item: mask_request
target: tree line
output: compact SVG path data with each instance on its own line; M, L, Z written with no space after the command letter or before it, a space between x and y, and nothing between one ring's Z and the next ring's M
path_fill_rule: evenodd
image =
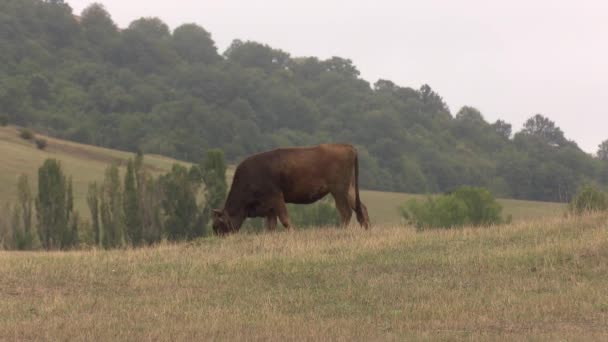
M235 40L223 53L219 52L209 32L197 24L184 24L172 30L159 18L143 18L133 21L127 28L119 29L102 5L93 4L77 15L61 0L0 0L0 122L25 126L69 140L132 151L161 154L195 163L205 157L201 151L216 148L224 150L228 163L235 163L250 154L282 146L309 145L326 142L348 142L357 145L361 164L361 186L371 189L420 193L446 192L463 185L488 187L496 196L551 201L568 201L582 184L589 183L601 186L608 184L608 140L601 145L595 158L582 151L575 142L568 140L561 129L545 115L535 113L517 133L506 121L487 122L480 111L469 105L452 112L441 96L428 85L412 88L381 79L371 84L360 78L359 71L350 59L338 57L323 60L315 57L295 57L286 52L258 42Z
M123 176L116 164L108 165L103 181L89 184L87 194L88 218L75 211L72 181L64 172L60 162L54 159L47 159L38 170L38 188L34 197L27 175L20 175L18 182L18 201L15 205L6 204L0 223L0 247L11 249L70 249L85 245L103 248L149 245L165 239L170 241L189 240L210 234L211 209L221 206L226 195L227 187L225 175L226 168L222 151L210 150L202 162L188 167L175 163L169 172L155 177L145 168L142 153L128 160Z

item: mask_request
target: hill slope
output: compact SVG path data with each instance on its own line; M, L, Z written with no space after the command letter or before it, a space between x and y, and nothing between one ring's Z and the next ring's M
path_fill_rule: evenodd
M36 189L37 171L47 157L61 160L66 174L73 177L76 208L87 218L88 213L85 201L88 183L95 181L102 181L106 167L113 162L125 164L126 160L133 155L130 153L47 137L49 147L44 151L38 150L33 143L19 138L17 127L0 127L0 155L4 156L0 167L0 204L16 200L16 185L18 176L23 172L29 176L34 191ZM362 190L361 197L368 207L373 223L390 224L396 224L400 222L397 208L410 198L425 198L421 195ZM507 215L511 214L515 220L558 215L564 210L564 205L559 203L540 202L500 199ZM146 155L144 159L147 168L158 173L169 171L173 163L186 163L165 157L156 155ZM229 168L227 177L231 178L233 168Z
M374 227L370 232L359 229L328 229L231 236L224 239L208 238L189 244L170 245L130 250L64 252L0 252L0 340L278 340L441 340L445 339L524 340L606 340L608 312L608 216L591 216L577 219L549 219L542 222L525 222L492 229L481 228L417 233L410 227L396 226Z
M37 149L32 142L21 139L17 128L10 126L8 127L0 127L0 153L2 160L0 167L0 203L16 201L16 185L19 174L27 174L34 192L37 188L38 169L47 158L54 158L60 160L67 176L72 176L73 180L76 208L83 214L87 213L85 201L87 187L90 182L103 180L105 169L112 163L126 164L127 159L133 157L132 153L76 143L37 134L48 141L48 146L44 151ZM156 155L145 155L145 164L148 169L155 172L165 172L170 170L172 164L179 161Z

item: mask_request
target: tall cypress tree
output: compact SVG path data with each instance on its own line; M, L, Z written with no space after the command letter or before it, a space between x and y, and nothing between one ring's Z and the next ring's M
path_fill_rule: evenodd
M38 174L38 194L36 200L36 210L38 222L38 233L42 246L47 249L61 248L70 247L62 245L65 243L64 238L68 229L68 221L72 207L72 201L66 185L66 179L61 168L60 162L54 159L47 159L39 169Z
M140 216L139 203L139 192L134 162L130 159L127 164L127 168L124 179L124 183L123 206L125 222L126 233L128 241L133 245L139 245L142 241L142 221Z
M199 229L206 229L211 217L211 210L215 208L221 208L226 197L227 190L226 173L226 166L223 151L219 149L212 149L207 152L206 157L200 165L201 174L205 188L205 204L198 222Z
M15 244L18 249L32 249L34 242L34 234L32 230L32 223L33 203L34 199L30 188L27 175L23 174L19 177L17 189L18 191L18 207L15 208L16 221L14 225L13 224Z
M124 223L124 214L122 202L122 191L118 168L115 164L106 169L104 182L101 189L100 200L100 217L103 228L103 238L102 243L104 247L109 248L122 246L125 244Z
M87 202L91 216L92 226L94 235L94 239L96 244L101 247L103 239L103 233L102 228L100 224L99 217L99 198L100 194L99 188L96 182L94 182L89 184L87 195Z

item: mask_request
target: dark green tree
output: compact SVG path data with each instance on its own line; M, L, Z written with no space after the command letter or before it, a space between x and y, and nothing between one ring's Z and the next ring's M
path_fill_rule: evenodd
M111 41L118 36L118 29L116 25L113 21L110 15L102 4L98 3L93 3L83 10L80 17L80 23L83 28L84 34L88 41L93 44L102 44L104 48L110 48Z
M185 167L175 163L172 168L171 172L160 177L160 181L163 191L162 206L165 218L164 223L164 229L167 235L170 240L182 240L194 238L198 235L196 227L198 211L196 196L200 183L197 175L198 171L194 168L189 170Z
M127 29L123 31L121 35L122 39L119 50L119 60L121 65L127 67L131 68L141 74L158 73L162 73L164 69L177 63L178 59L177 53L171 47L171 37L168 26L158 18L141 18L131 23Z
M222 208L227 195L226 166L223 152L217 149L207 150L207 154L204 160L199 165L204 186L204 193L205 203L199 221L199 229L205 229L210 222L211 212L214 209Z
M525 123L521 133L539 138L546 143L555 146L564 146L567 142L561 129L555 125L553 121L548 118L543 116L540 114L536 114L536 115L528 119Z
M327 60L322 63L326 71L334 72L352 79L356 79L360 74L359 70L354 65L350 59L346 59L334 56Z
M512 125L505 122L505 121L501 120L497 120L496 122L491 125L492 127L498 135L506 139L510 139L512 132Z
M178 54L185 60L191 63L197 63L201 62L207 64L216 62L220 60L215 44L211 37L210 33L203 28L195 24L185 24L176 28L173 33L173 45Z
M608 161L608 140L604 140L598 147L597 156L600 160L607 161Z
M79 239L78 235L79 221L78 213L74 211L74 206L73 183L71 175L67 180L67 184L66 197L67 200L66 205L66 221L68 225L67 229L63 233L62 240L62 244L64 247L72 247L77 246Z
M235 39L224 53L224 56L229 60L244 67L259 68L267 72L271 72L285 68L289 62L289 54L283 51L276 49L274 49L267 45L249 41L244 42L240 40Z
M31 191L27 175L23 174L19 176L17 188L18 202L14 212L13 237L15 241L15 247L20 250L31 249L34 247L35 241L35 234L33 230L32 223L34 202L34 198Z
M76 241L72 233L69 229L68 224L73 208L73 198L71 180L68 181L63 173L60 162L54 159L47 159L39 169L38 174L38 194L36 200L36 209L38 225L38 233L42 247L46 249L65 248L71 248Z
M99 202L100 194L100 190L96 182L94 182L89 184L88 188L87 197L87 204L91 215L91 219L93 232L94 241L98 246L103 247L103 233L102 226L100 223L100 216L99 212L100 208Z
M102 239L102 243L105 248L111 248L124 246L126 242L125 237L125 222L122 202L123 200L123 192L120 180L118 166L112 165L106 169L104 182L100 190L100 218L102 226L101 230L103 231Z
M126 235L127 240L133 245L139 245L142 241L142 227L140 205L140 199L139 197L140 193L136 176L136 172L133 160L129 158L124 179L123 208L124 212Z

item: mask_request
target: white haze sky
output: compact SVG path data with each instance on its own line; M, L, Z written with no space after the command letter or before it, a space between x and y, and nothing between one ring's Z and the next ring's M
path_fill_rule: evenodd
M604 102L608 97L608 0L513 0L509 1L479 0L444 1L436 0L401 1L397 0L358 1L326 0L190 0L155 1L98 0L108 11L119 26L125 28L132 21L141 17L159 17L173 29L183 23L197 23L210 32L220 52L224 51L233 39L254 40L283 50L294 56L316 56L322 59L337 56L351 59L361 72L361 76L373 84L378 78L389 79L399 85L417 88L426 82L442 96L454 115L463 104L477 107L490 123L500 118L512 124L514 133L519 131L526 119L537 113L547 116L565 132L567 138L575 140L583 150L594 154L599 143L608 138L608 112ZM77 15L93 0L66 0Z

